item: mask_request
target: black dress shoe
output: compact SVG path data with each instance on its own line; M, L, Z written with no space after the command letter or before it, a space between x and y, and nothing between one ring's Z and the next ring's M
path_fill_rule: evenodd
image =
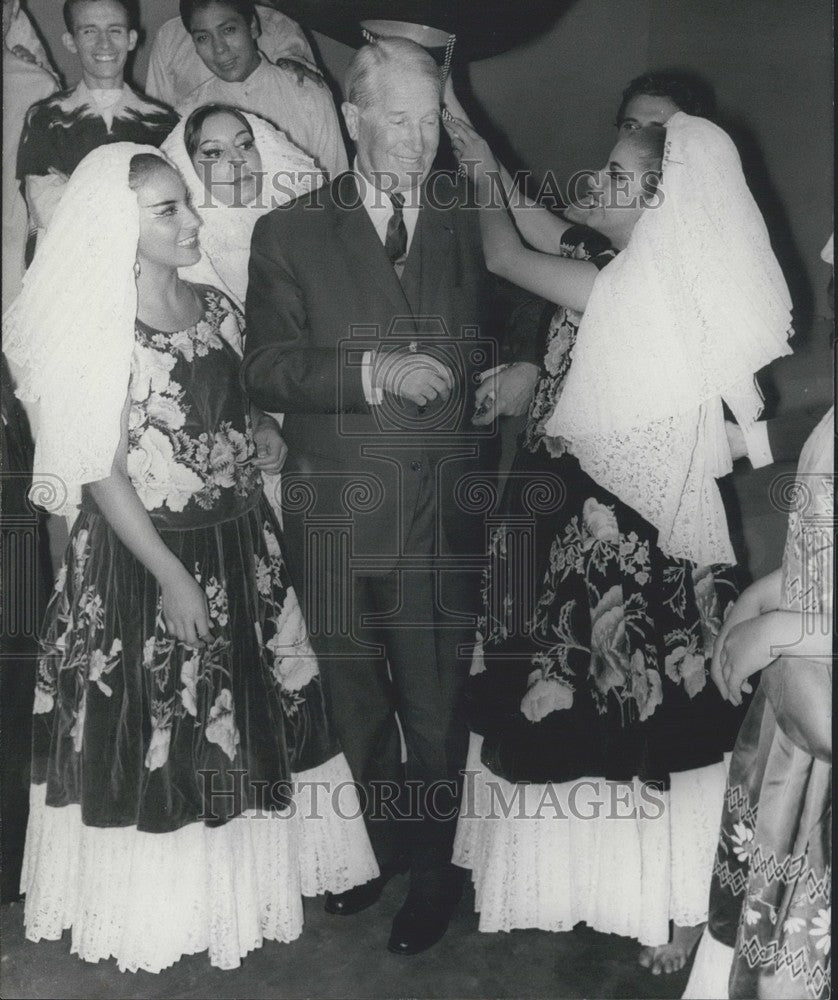
M344 916L349 916L362 911L377 902L381 895L387 880L381 875L363 884L356 886L341 893L326 892L325 896L324 909L329 914Z
M326 912L333 915L348 916L363 911L378 901L388 881L397 874L407 870L408 862L406 858L400 858L396 861L381 866L381 875L371 880L341 893L326 892L324 906Z
M390 952L403 955L411 955L421 953L436 944L444 935L447 929L456 903L450 899L434 900L424 899L410 893L405 903L394 918L390 937L387 946Z

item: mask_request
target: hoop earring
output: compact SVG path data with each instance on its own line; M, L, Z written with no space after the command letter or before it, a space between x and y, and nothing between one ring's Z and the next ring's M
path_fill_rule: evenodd
M136 279L140 278L141 270L141 265L139 260L136 260L133 266L133 271Z

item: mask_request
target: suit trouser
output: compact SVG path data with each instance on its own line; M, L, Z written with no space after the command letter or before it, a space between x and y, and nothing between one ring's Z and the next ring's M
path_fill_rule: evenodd
M445 890L445 867L450 861L467 747L467 731L459 702L469 665L474 626L461 613L477 591L476 581L450 568L446 571L432 555L435 516L432 489L421 493L405 545L405 554L387 574L320 572L299 565L299 525L290 520L286 527L288 547L308 622L315 623L310 638L318 657L329 716L360 790L366 824L380 866L391 866L407 854L414 883L432 893ZM319 628L320 614L307 612L318 601L318 590L322 587L332 603L346 602L348 627ZM408 752L403 766L396 712Z

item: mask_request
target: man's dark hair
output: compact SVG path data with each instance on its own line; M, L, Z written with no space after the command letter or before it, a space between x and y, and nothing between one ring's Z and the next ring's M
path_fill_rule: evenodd
M254 0L180 0L179 11L181 19L187 31L191 31L191 23L195 12L205 9L217 3L230 8L241 15L249 26L255 20L258 26L258 17Z
M618 127L624 118L627 105L634 97L641 96L662 97L669 98L681 110L689 114L704 117L711 117L714 112L714 101L712 90L702 81L686 73L664 71L644 74L632 80L623 92L622 99L616 118Z
M62 10L64 20L67 31L71 34L74 32L75 28L73 20L73 9L87 0L65 0ZM111 0L126 12L129 30L137 27L137 19L134 0Z

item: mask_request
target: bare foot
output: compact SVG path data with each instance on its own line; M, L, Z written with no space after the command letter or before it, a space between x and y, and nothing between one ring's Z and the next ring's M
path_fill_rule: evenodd
M649 969L655 975L675 973L683 969L701 935L705 925L704 923L688 927L673 925L672 939L669 943L659 946L642 948L637 962L645 968Z

